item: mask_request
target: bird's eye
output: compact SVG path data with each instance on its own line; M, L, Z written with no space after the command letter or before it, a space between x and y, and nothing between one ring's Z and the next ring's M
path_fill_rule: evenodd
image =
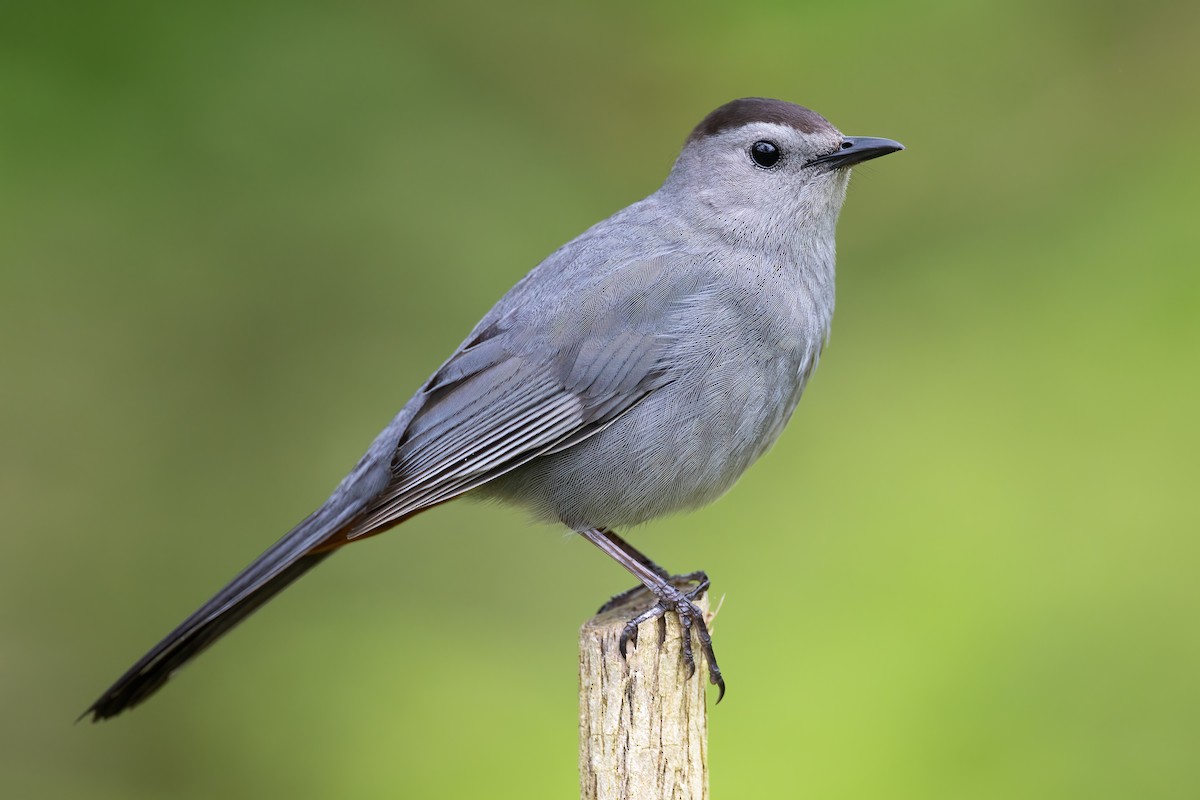
M750 149L750 155L753 161L759 166L763 168L771 168L778 162L781 156L781 152L778 146L772 141L761 140L754 143Z

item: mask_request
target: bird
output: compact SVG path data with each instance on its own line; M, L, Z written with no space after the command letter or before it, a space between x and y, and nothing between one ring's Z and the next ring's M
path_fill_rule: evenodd
M480 497L513 504L580 534L634 575L657 602L627 623L620 638L622 654L642 623L674 613L682 625L682 655L689 676L695 673L694 636L721 699L726 687L703 616L694 602L710 585L704 571L673 577L616 533L663 515L704 506L725 492L777 439L794 410L828 339L834 306L835 230L853 165L905 148L893 139L845 136L824 117L808 108L775 98L747 97L728 102L710 113L691 131L660 189L586 230L542 261L506 293L395 416L326 500L137 661L81 715L98 722L137 705L158 691L174 673L285 588L346 545L386 531L425 510L463 496Z

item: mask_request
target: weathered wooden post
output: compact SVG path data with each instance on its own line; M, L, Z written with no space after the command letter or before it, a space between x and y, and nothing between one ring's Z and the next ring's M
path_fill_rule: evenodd
M663 621L646 623L640 627L637 645L629 643L627 660L619 653L619 639L626 621L653 602L647 593L638 593L635 598L592 618L582 627L580 637L580 762L581 796L583 800L708 800L706 690L708 683L702 652L696 648L697 673L688 680L681 656L682 632L675 615L668 614ZM709 619L707 597L696 603Z

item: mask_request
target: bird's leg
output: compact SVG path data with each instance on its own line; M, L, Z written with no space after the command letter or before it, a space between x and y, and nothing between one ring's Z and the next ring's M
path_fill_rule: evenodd
M646 556L610 529L597 529L605 538L659 576L679 588L692 584L704 584L688 597L692 599L701 596L708 586L708 578L704 570L682 575L673 576L665 569ZM651 591L646 585L638 585L613 597L598 609L597 614L602 614L629 601L638 594ZM631 638L636 645L636 633Z
M690 678L695 673L695 661L691 638L693 630L707 662L710 682L719 687L718 704L725 693L725 684L715 658L710 635L701 611L692 601L702 595L709 585L708 576L702 571L683 576L672 576L610 530L587 528L579 532L642 581L644 586L657 597L657 603L646 611L627 622L620 638L620 651L625 657L628 642L632 640L636 645L638 625L652 619L661 619L669 612L675 613L683 629L682 656ZM601 610L609 609L638 591L640 587L612 598ZM693 587L686 590L679 586L695 583Z
M615 546L634 558L641 564L663 579L670 581L671 577L669 572L654 562L623 539L614 532L608 529L598 529L598 533L605 537ZM614 596L598 609L597 614L602 614L625 603L640 592L649 591L645 585L639 585ZM634 639L636 644L636 633Z

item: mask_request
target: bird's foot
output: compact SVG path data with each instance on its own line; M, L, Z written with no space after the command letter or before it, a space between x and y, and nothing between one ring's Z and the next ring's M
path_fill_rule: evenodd
M691 678L696 670L692 639L693 631L708 667L710 683L719 687L718 704L725 694L725 684L714 653L710 635L702 612L693 601L701 597L709 586L709 579L703 571L679 576L665 576L662 585L648 589L658 598L656 604L627 622L619 640L621 656L626 657L628 643L637 644L639 625L650 620L660 620L660 643L665 637L665 615L672 612L676 615L683 630L681 656L687 670L687 677ZM600 611L605 611L618 605L647 587L637 587L613 598Z

